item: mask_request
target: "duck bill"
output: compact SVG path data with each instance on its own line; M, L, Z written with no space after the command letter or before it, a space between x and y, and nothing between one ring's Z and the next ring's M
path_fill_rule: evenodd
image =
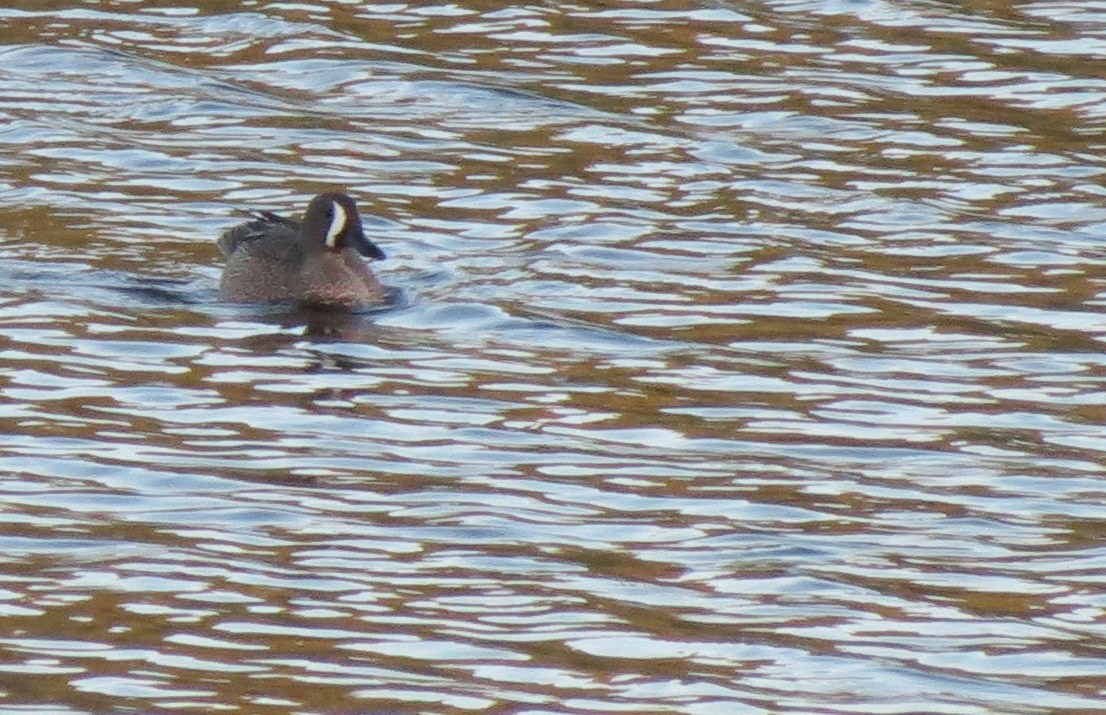
M382 260L386 257L384 252L374 243L365 236L363 231L359 230L354 230L351 243L357 252L363 256L375 260Z

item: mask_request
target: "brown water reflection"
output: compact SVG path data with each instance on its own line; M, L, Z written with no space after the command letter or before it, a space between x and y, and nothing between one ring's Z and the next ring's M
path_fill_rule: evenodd
M547 5L275 3L18 3L0 10L0 435L1 551L0 710L15 712L718 713L1080 713L1106 710L1102 576L1104 404L1101 112L1104 15L1087 3L772 2ZM241 208L297 211L314 191L346 188L374 214L366 228L389 252L379 271L397 295L388 310L339 316L218 304L215 238Z

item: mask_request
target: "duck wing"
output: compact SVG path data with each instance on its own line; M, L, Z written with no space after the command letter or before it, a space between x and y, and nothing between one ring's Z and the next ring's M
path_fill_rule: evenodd
M270 212L246 212L250 220L227 229L220 237L217 242L219 250L225 257L229 257L237 250L247 243L266 238L285 240L299 235L301 224L297 221L280 216Z

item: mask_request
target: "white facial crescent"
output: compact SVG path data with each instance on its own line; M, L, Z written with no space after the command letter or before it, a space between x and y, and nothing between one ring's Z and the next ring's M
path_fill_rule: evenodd
M333 212L331 222L326 234L325 243L328 248L335 248L340 234L346 229L348 218L345 210L339 203L335 202L332 204Z

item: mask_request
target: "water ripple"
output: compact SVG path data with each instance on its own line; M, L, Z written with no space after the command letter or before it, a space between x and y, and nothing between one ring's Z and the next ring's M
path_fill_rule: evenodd
M1091 4L1051 1L1006 7L777 0L745 7L272 4L256 8L146 7L106 0L71 8L0 8L0 209L0 491L5 509L0 610L7 619L0 691L11 711L475 712L1091 712L1103 709L1101 504L1103 488L1102 226L1098 131L1106 90L1096 56L1106 16ZM389 259L376 266L394 298L379 310L344 316L218 304L215 237L246 209L298 212L311 193L337 187L355 194Z

